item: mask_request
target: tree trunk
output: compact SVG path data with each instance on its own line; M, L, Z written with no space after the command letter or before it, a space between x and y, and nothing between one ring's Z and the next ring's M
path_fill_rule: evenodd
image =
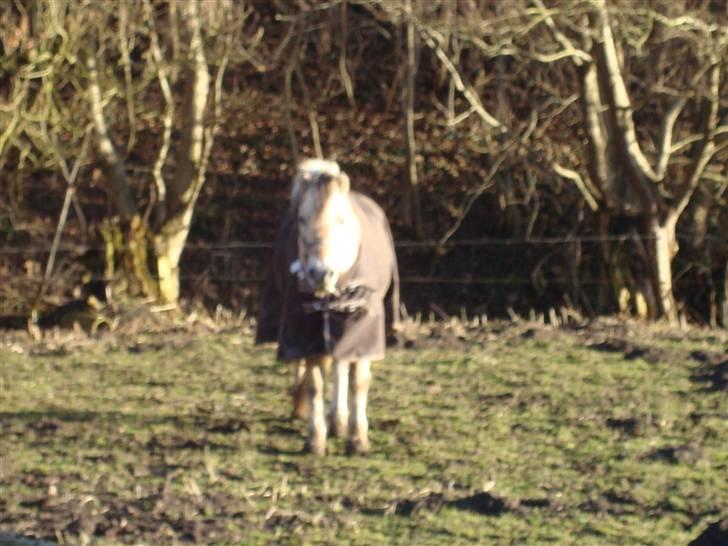
M414 25L412 18L412 6L410 0L405 0L404 7L406 30L405 40L406 44L406 53L404 57L405 67L405 79L403 87L403 108L404 112L407 177L407 188L405 192L403 204L403 213L406 223L414 230L417 237L423 237L423 231L417 162L417 154L414 127L414 104L416 67L416 37Z
M674 298L672 282L672 260L677 252L675 221L669 219L663 223L654 218L649 225L650 234L652 238L652 254L654 273L654 281L656 285L657 301L659 308L659 313L671 323L676 323L678 318L676 303Z
M158 279L159 299L167 303L175 303L179 300L180 288L180 272L179 263L186 242L190 227L192 215L192 207L189 207L179 214L167 219L159 231L154 237L154 245Z
M110 181L116 210L121 222L119 238L110 234L105 241L112 246L106 254L107 262L106 266L107 272L116 270L114 262L120 262L122 266L120 272L125 278L123 284L129 294L156 297L156 288L149 271L147 255L147 229L133 200L126 173L125 161L118 152L112 140L104 112L96 62L96 51L90 50L87 57L87 66L89 70L89 97L96 136L97 148L104 160L106 173Z
M190 64L187 70L188 79L183 110L183 123L182 136L177 156L177 169L167 188L166 215L154 237L154 245L158 278L159 299L166 303L177 303L180 292L179 262L189 233L194 207L205 179L205 169L212 143L215 119L206 130L205 117L211 80L205 55L197 3L191 1L186 7L188 11L186 21L191 34L190 45ZM226 57L221 64L216 82L216 107L219 107L219 90L226 61Z
M615 286L612 281L611 268L611 256L609 236L609 215L603 211L597 211L597 225L599 241L599 255L601 259L601 263L598 290L598 307L600 312L607 313L613 313L615 306L614 302L618 299L618 294L614 294Z
M110 233L106 240L111 249L107 249L107 271L115 271L114 262L120 263L130 291L154 297L165 303L177 303L180 292L179 263L191 225L194 207L205 179L205 172L220 114L220 106L222 79L228 58L230 42L218 63L214 99L215 110L207 124L205 122L211 83L205 52L197 1L184 4L186 23L190 38L189 57L185 72L187 79L182 110L182 124L174 176L166 184L161 174L169 146L173 115L171 91L156 39L156 33L152 33L152 46L167 107L162 148L154 168L154 176L158 191L157 218L153 231L142 218L133 200L125 171L124 159L119 155L111 139L103 109L94 52L89 55L88 62L90 76L89 95L97 137L98 149L107 164L114 193L116 209L122 220L121 237ZM148 244L152 242L158 278L154 280L149 270Z

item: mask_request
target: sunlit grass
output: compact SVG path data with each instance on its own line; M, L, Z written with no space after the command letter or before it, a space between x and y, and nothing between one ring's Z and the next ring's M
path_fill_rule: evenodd
M537 329L536 336L513 327L498 336L473 334L473 341L411 350L393 350L386 361L375 365L370 407L372 454L367 458L347 458L342 440L332 440L325 460L300 455L305 425L288 421L290 369L274 362L272 347L255 347L248 337L231 334L144 336L126 340L109 339L64 350L28 345L24 353L2 352L0 426L0 528L73 542L84 524L91 530L96 544L135 543L181 540L203 544L473 544L685 544L728 505L727 403L725 390L710 391L692 376L700 364L689 357L691 350L717 354L724 350L720 336L679 340L674 334L653 334L638 341L653 351L646 357L625 358L624 352L596 350L601 337L584 333ZM454 502L483 491L507 501L508 509L491 515L460 509ZM414 509L405 514L399 508L407 501Z

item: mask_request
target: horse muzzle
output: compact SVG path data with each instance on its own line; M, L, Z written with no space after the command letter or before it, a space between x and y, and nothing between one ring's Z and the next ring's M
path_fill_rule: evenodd
M295 261L291 266L291 272L297 276L300 284L306 291L311 292L317 297L322 297L337 293L337 288L338 274L334 271L326 267L321 263L317 261L310 264L304 267L299 261Z
M313 264L306 268L306 276L316 296L333 294L336 290L336 283L338 275L333 271L318 264Z

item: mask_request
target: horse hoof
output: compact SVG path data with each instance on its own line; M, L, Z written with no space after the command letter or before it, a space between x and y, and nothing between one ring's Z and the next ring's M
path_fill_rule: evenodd
M346 446L346 455L350 456L359 455L361 456L368 455L369 451L369 444L367 440L363 442L358 440L348 440Z
M325 443L317 442L312 442L307 439L304 444L303 453L318 456L326 456L326 447Z

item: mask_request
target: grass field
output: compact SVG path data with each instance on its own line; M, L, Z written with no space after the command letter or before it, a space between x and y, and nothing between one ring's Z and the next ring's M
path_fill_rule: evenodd
M18 339L0 344L0 531L67 544L475 544L684 545L728 511L728 359L725 334L701 330L677 331L613 322L578 330L556 329L525 323L494 324L468 331L462 340L446 332L392 350L387 360L375 366L370 403L372 453L368 458L345 457L343 441L333 440L324 459L301 455L305 424L288 420L290 369L274 362L272 346L254 346L249 335L227 332L112 335L92 341L72 337L40 342Z

